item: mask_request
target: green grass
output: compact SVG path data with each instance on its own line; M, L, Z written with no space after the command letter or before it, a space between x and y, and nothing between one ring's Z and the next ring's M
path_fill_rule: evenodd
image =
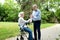
M51 23L44 23L46 24L41 24L41 29L53 26L55 24ZM27 26L31 29L32 29L33 32L33 25L32 24Z
M10 37L16 36L19 32L19 30L18 23L14 22L0 22L0 40L3 40ZM55 24L47 23L46 24L42 24L41 27L42 28L50 27L51 26ZM29 25L29 29L30 27L33 31L33 25Z

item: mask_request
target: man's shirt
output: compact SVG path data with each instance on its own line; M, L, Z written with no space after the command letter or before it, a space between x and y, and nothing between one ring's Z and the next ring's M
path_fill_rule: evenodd
M38 9L34 11L33 10L32 15L33 16L32 20L35 21L41 20L41 11Z

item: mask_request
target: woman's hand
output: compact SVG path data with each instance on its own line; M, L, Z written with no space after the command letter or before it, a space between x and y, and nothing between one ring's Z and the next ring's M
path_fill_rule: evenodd
M29 19L30 24L32 21L32 19Z
M32 22L31 18L30 20L30 24Z

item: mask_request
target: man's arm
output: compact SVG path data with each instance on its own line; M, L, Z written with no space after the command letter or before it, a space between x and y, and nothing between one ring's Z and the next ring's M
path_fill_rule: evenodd
M36 17L40 17L41 15L41 11L39 9L38 12L36 15Z

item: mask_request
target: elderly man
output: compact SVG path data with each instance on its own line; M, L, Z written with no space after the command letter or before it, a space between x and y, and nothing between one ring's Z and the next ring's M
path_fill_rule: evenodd
M36 4L34 4L33 7L32 18L34 26L34 36L35 40L36 40L40 40L41 34L40 30L41 20L41 12L38 8ZM38 35L38 39L37 38ZM38 34L37 33L38 31Z

